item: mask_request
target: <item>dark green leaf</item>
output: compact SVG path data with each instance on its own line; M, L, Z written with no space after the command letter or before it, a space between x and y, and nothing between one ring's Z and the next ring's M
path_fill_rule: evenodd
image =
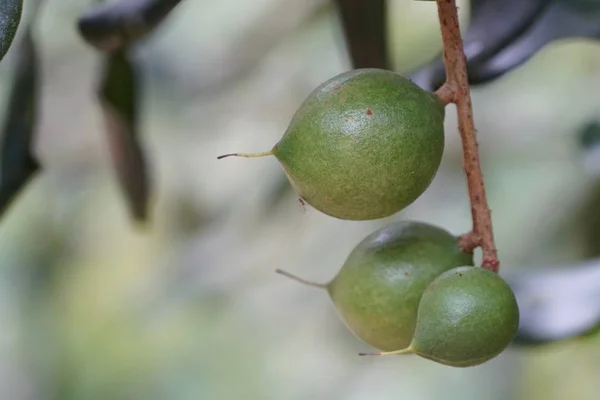
M111 154L120 183L128 201L131 215L137 222L145 222L148 218L150 186L145 157L137 136L138 132L139 98L139 77L126 53L121 51L108 56L104 75L99 92L99 100L104 114L110 149Z
M23 0L2 0L0 3L0 60L2 60L10 48L16 34L21 19L23 4Z
M600 39L600 3L594 0L472 0L472 21L464 36L464 46L467 62L469 81L472 86L489 83L524 64L549 43L568 38ZM439 88L445 80L445 72L441 54L428 65L420 68L411 75L411 79L424 89L433 91Z
M336 0L344 31L348 48L352 62L354 68L378 68L389 69L388 48L387 50L386 11L386 4L385 0Z
M479 66L508 46L527 30L550 4L551 0L471 0L471 7L472 15L471 22L464 36L464 50L466 55L470 84L475 84L474 77L478 75ZM412 74L411 79L424 89L433 91L438 89L445 82L445 69L441 54L429 64L420 68ZM481 76L477 83L484 83L492 79Z
M495 79L527 62L530 58L551 42L568 38L577 38L600 39L600 14L586 9L579 8L575 2L553 1L550 6L544 9L523 34L516 38L508 45L488 58L470 71L469 78L475 84L488 82Z
M600 122L596 121L592 121L584 126L579 133L579 141L580 145L583 149L587 149L598 146L600 145Z
M102 51L112 52L124 49L133 42L146 36L164 20L175 7L179 4L181 0L120 0L120 1L104 4L93 9L80 17L78 23L78 27L81 35L89 44Z
M19 50L13 87L9 95L8 107L2 132L1 164L0 181L0 215L4 212L16 195L35 173L39 170L40 166L32 152L37 111L38 65L34 43L29 30L24 36Z

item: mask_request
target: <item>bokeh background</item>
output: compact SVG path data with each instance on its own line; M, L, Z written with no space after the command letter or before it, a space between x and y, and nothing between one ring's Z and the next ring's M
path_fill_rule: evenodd
M280 138L296 108L319 83L350 67L335 7L323 0L185 0L153 36L134 49L144 77L143 142L149 156L155 189L151 227L141 230L131 222L112 169L101 112L93 94L100 66L100 57L77 36L75 19L92 4L85 0L47 0L34 30L43 66L42 113L35 150L46 169L30 183L0 223L0 399L15 400L159 400L450 399L600 399L600 342L594 337L536 348L512 348L483 366L463 370L446 367L414 357L366 358L355 355L369 349L344 328L325 293L297 284L273 273L279 267L320 282L333 278L350 251L364 236L395 219L416 219L438 224L457 234L470 229L470 214L453 107L447 113L447 146L443 164L433 184L418 201L394 217L367 223L335 220L299 204L275 159L215 159L218 155L235 151L266 151ZM487 188L503 272L577 263L598 254L599 179L589 168L580 143L581 127L600 116L600 44L585 39L554 42L521 67L493 83L473 90L474 109ZM396 70L406 72L436 56L441 46L434 3L405 0L389 1L390 43ZM5 109L16 52L11 50L0 66L0 106ZM459 1L463 27L469 22L468 2Z

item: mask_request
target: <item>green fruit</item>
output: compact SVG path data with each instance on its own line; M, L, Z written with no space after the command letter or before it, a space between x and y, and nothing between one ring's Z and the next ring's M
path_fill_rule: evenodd
M282 271L278 271L299 281L326 289L339 315L349 329L359 338L371 346L383 350L395 350L407 347L411 342L415 328L419 302L426 287L440 274L455 267L473 263L472 254L466 254L457 245L457 239L445 230L423 223L407 221L402 221L387 226L369 235L354 248L336 277L329 283L324 285L307 282Z
M409 347L403 350L387 353L392 354L413 353L442 364L458 367L466 367L478 365L493 358L502 352L515 337L519 322L519 309L512 289L499 275L479 267L462 266L448 271L437 277L426 289L419 305L415 334Z
M444 273L435 279L427 288L421 300L417 322L417 327L411 346L414 352L424 357L443 364L462 367L478 365L500 354L515 337L519 322L519 309L512 289L499 275L483 268L459 267Z
M292 186L305 201L324 213L337 218L349 220L370 220L389 216L408 206L428 188L439 167L444 149L444 106L434 94L423 90L408 79L391 71L376 69L359 69L343 73L325 82L311 93L294 115L286 132L277 144L269 152L252 154L236 153L218 157L235 156L252 157L272 155L281 163Z

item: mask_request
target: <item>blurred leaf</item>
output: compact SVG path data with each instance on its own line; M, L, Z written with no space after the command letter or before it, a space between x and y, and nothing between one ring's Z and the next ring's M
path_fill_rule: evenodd
M584 167L587 173L595 177L600 177L600 122L596 121L592 121L583 126L578 133L578 138L582 161ZM589 205L591 210L599 210L598 206L595 202ZM598 246L600 246L600 242L598 242Z
M17 194L36 172L41 168L33 153L33 143L37 112L38 61L31 32L27 30L20 47L15 72L14 83L9 98L5 124L3 128L3 135L1 152L0 193L0 215L5 212L7 208Z
M83 38L91 45L101 51L114 52L126 48L129 44L146 36L152 32L182 0L121 0L98 6L80 17L78 21L78 29Z
M128 201L131 215L137 222L145 222L148 218L148 214L150 186L146 162L143 151L137 137L138 131L138 110L140 98L138 76L130 60L125 52L121 51L108 56L105 72L99 92L99 99L105 118L110 150L120 183Z
M525 32L502 49L491 56L470 71L470 80L475 84L488 82L501 76L526 62L540 50L553 41L568 38L600 38L600 13L591 11L587 8L576 7L574 3L569 3L561 1L554 1L550 7L545 8L542 12Z
M354 68L378 68L389 69L389 64L387 44L386 13L386 4L385 0L336 0L346 38L347 45Z
M600 122L596 121L592 121L584 126L579 133L579 138L580 146L584 149L588 149L600 145Z
M600 260L596 259L577 266L552 267L542 268L537 270L515 273L505 278L511 286L517 298L520 310L520 324L517 336L514 343L520 345L529 345L553 342L587 335L596 330L600 327Z
M573 213L574 214L573 223L577 230L575 234L578 236L578 243L583 258L596 258L600 257L600 178L600 146L595 146L590 154L584 151L584 165L590 175L597 179L590 183L585 199L577 208Z
M2 60L8 51L15 37L21 19L23 4L23 0L2 0L0 3L0 60Z
M497 52L525 31L525 30L539 14L541 10L549 4L549 0L471 0L471 7L472 15L470 24L464 36L464 49L467 59L467 65L469 72L469 79L472 80L473 70L480 63ZM412 77L413 81L425 89L432 91L436 90L445 82L445 70L441 54L432 62L414 72Z
M600 7L600 1L596 0L557 0L557 1L565 3L573 7L576 7L582 10L591 11L597 11Z
M564 0L472 0L472 21L464 37L464 44L469 80L472 85L484 84L495 80L526 62L545 46L554 41L566 38L600 38L600 3L595 0L568 1ZM411 76L412 80L424 89L432 91L438 89L445 81L445 72L441 54L429 64L416 70Z

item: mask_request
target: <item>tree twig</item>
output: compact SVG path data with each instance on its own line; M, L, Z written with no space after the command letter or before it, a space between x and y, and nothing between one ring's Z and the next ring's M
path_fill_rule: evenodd
M463 165L466 175L471 206L473 224L472 231L460 237L459 244L465 251L472 251L477 247L481 246L483 254L482 266L494 272L498 271L499 263L494 242L491 214L487 201L480 164L474 124L472 106L462 39L460 33L457 9L455 0L437 0L438 13L443 43L443 55L446 72L446 83L435 93L444 104L455 103L457 110L459 130L462 139L463 155Z

